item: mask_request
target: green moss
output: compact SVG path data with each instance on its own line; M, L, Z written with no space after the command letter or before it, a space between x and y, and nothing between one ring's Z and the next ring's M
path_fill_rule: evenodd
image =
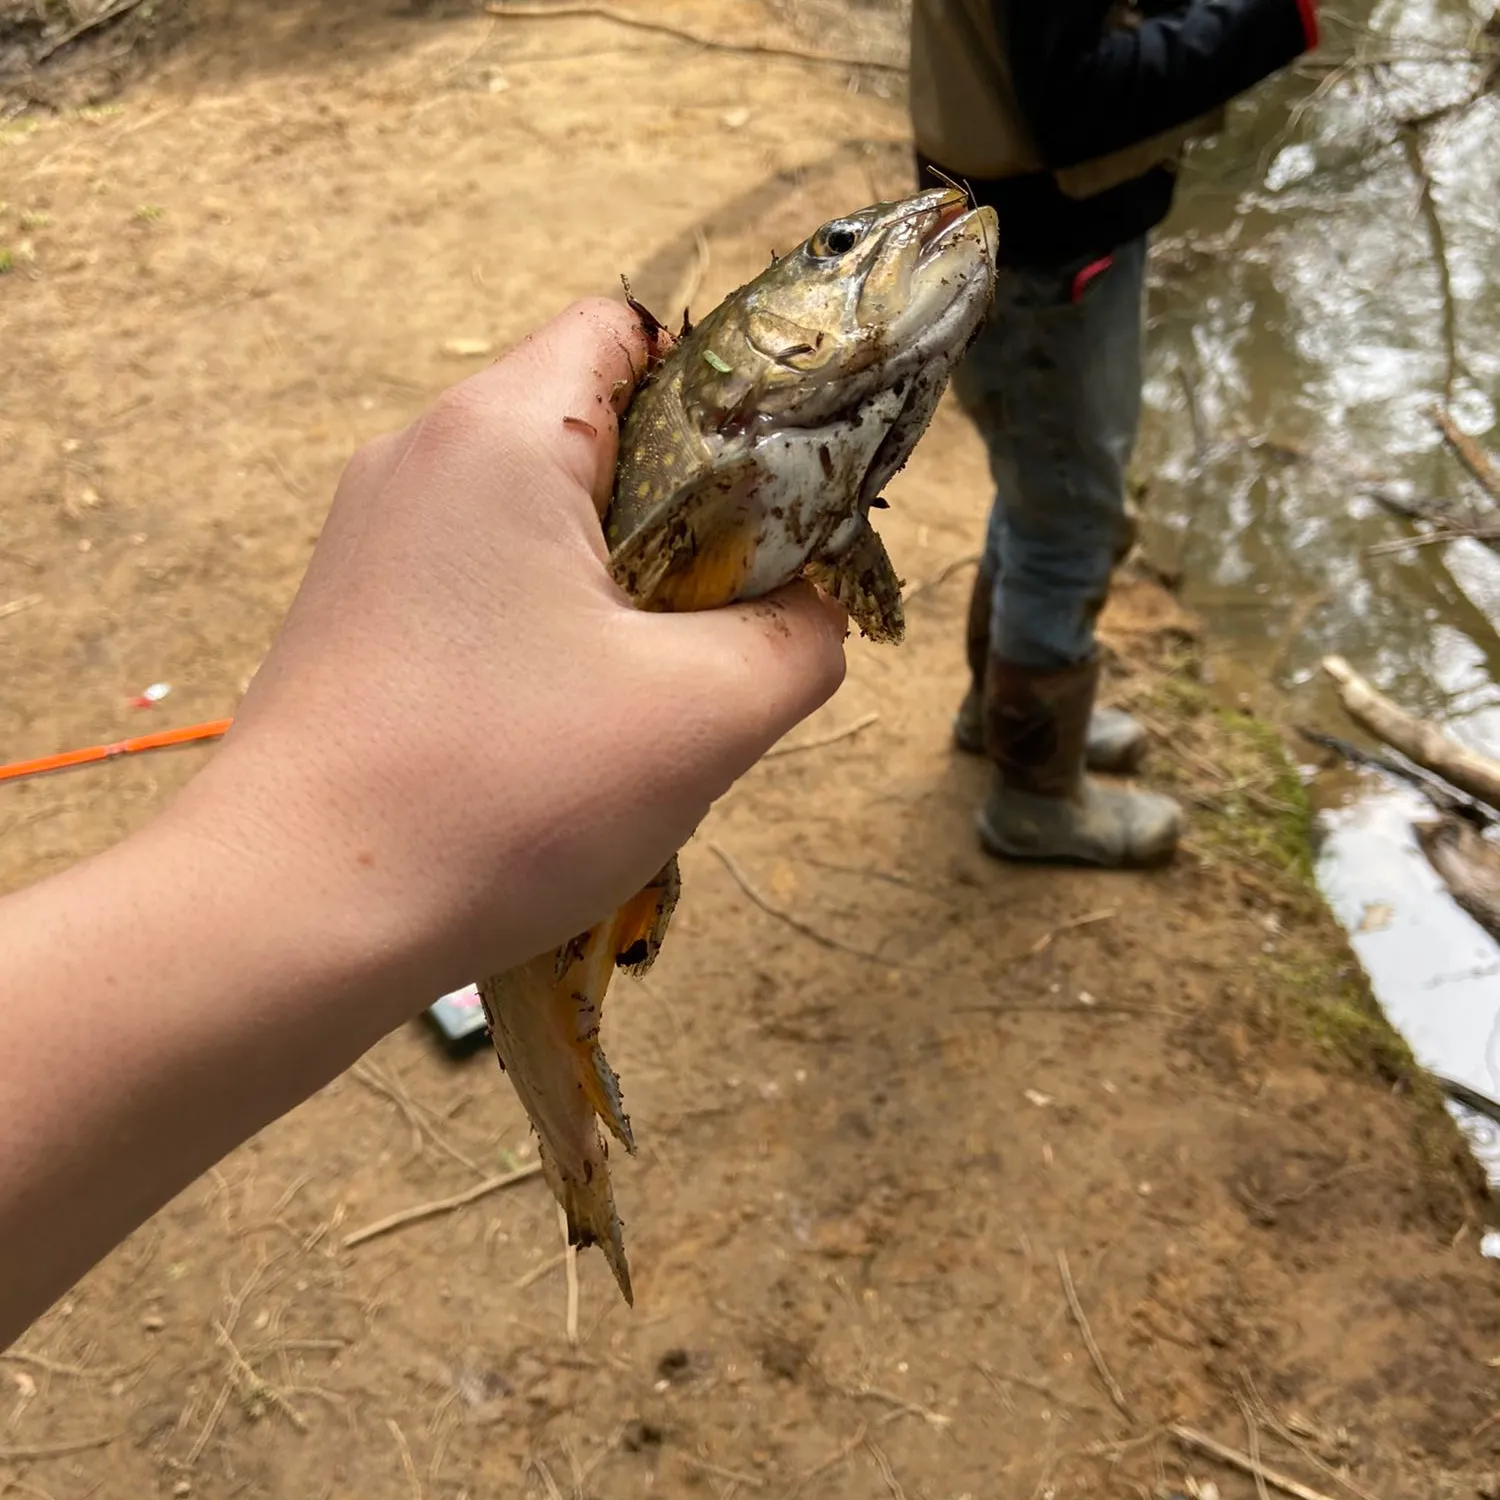
M8 273L14 269L14 253L8 249L0 248L0 275Z
M1317 882L1313 807L1282 735L1272 723L1217 703L1200 681L1192 653L1181 652L1172 660L1145 707L1172 736L1171 752L1160 757L1152 774L1190 804L1189 848L1200 860L1232 870L1255 885L1261 905L1276 918L1274 938L1255 962L1255 990L1260 1018L1272 1031L1299 1036L1325 1065L1371 1076L1409 1097L1414 1144L1429 1173L1434 1214L1456 1228L1464 1205L1485 1199L1484 1176L1446 1108L1442 1091L1383 1012L1345 934L1328 907Z

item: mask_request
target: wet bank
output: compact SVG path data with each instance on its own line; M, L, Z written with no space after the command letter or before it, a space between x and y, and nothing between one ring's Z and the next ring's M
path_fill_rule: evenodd
M1416 546L1417 529L1372 498L1372 486L1482 512L1487 501L1445 445L1432 408L1493 452L1500 383L1500 93L1480 91L1500 43L1466 5L1356 5L1325 23L1325 46L1313 62L1265 88L1233 112L1226 135L1195 153L1176 214L1161 236L1153 276L1148 414L1137 464L1147 486L1144 538L1152 560L1181 577L1183 597L1209 628L1209 667L1220 693L1288 726L1305 725L1359 740L1317 664L1336 651L1404 706L1488 754L1500 753L1500 557L1476 540ZM1319 813L1317 877L1384 1006L1422 1063L1490 1095L1500 1094L1500 950L1450 899L1413 840L1410 824L1431 810L1411 789L1336 768L1303 743L1310 795ZM1459 1111L1477 1152L1500 1181L1500 1147L1493 1125Z

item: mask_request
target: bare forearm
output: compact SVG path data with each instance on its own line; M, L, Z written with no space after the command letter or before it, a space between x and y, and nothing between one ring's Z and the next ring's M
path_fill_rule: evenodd
M306 860L267 865L187 810L174 810L125 844L54 879L0 900L0 1120L0 1347L11 1340L109 1249L229 1150L334 1077L418 1002L398 993L402 965L377 976L371 955L328 925L330 907L311 886L320 878ZM322 913L322 930L297 930L299 911Z

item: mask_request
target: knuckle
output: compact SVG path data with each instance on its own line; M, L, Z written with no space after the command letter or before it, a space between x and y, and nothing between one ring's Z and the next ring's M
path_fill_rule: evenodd
M486 435L491 425L492 415L487 401L469 383L460 383L441 393L419 420L416 441L419 446L443 448L466 446Z

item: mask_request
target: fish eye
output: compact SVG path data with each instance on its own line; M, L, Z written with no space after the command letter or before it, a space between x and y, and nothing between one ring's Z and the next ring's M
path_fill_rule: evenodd
M849 221L834 221L820 229L813 237L809 245L810 254L819 258L837 257L847 253L855 247L863 236L864 230L862 225Z

